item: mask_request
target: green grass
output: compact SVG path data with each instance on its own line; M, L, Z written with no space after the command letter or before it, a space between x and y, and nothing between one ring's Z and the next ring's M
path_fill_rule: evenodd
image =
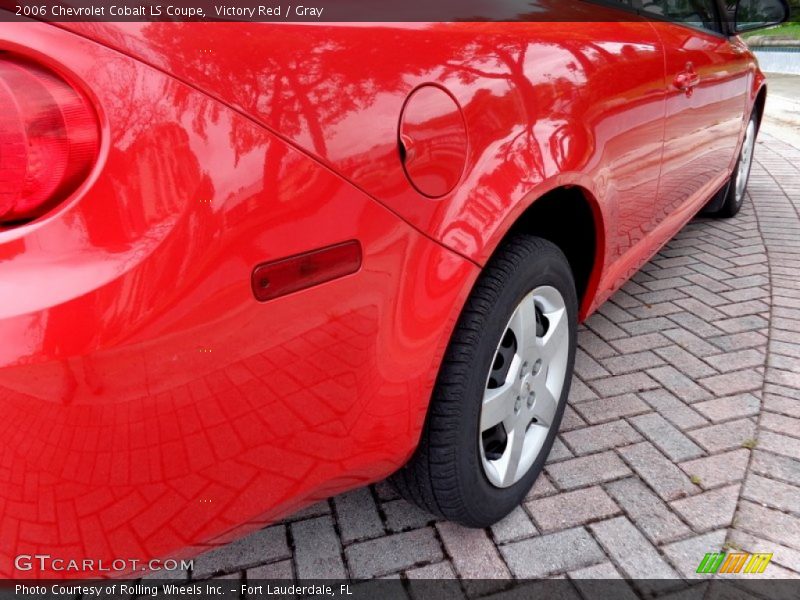
M776 37L774 36L788 37L794 39L800 39L800 23L794 22L790 23L786 23L772 28L745 33L743 37L748 38L754 36L763 36Z

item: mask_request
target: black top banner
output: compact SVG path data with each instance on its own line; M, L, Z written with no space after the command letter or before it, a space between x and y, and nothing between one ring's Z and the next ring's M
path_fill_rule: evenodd
M736 2L728 1L718 3L713 0L653 0L644 4L641 0L402 0L395 3L376 0L215 0L0 0L0 21L28 19L56 22L112 21L127 22L171 21L312 22L451 22L455 21L540 22L616 22L652 19L672 21L707 28L710 22L733 23L736 19ZM740 0L738 18L754 25L782 20L784 0Z

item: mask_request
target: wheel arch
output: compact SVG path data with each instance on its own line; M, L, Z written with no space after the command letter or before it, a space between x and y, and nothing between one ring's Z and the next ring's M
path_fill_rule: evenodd
M553 243L564 252L574 275L579 302L579 317L582 321L591 312L605 262L606 232L602 210L594 194L585 187L578 185L562 185L548 190L540 195L506 227L504 232L496 238L492 253L496 252L508 238L520 233L535 235Z
M758 116L758 122L759 128L762 122L765 110L767 95L767 84L763 84L759 89L756 95L754 103L753 110Z

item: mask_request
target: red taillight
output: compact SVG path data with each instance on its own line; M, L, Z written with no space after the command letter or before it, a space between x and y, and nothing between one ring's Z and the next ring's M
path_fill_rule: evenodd
M87 175L97 156L99 142L98 121L95 113L85 97L57 75L25 59L0 53L0 225L8 225L32 220L42 215L69 195Z

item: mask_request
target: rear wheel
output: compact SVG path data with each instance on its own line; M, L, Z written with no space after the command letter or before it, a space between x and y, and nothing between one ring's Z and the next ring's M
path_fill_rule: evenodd
M737 215L743 205L751 172L758 129L758 123L757 116L753 113L746 129L742 147L736 167L727 187L723 192L724 198L719 209L709 213L712 217L725 218L731 218Z
M522 501L543 467L560 424L569 391L574 360L577 324L577 297L570 266L562 252L553 243L531 236L519 235L504 244L479 278L456 327L437 381L422 438L413 459L392 478L402 494L426 510L468 526L485 527L501 519Z

